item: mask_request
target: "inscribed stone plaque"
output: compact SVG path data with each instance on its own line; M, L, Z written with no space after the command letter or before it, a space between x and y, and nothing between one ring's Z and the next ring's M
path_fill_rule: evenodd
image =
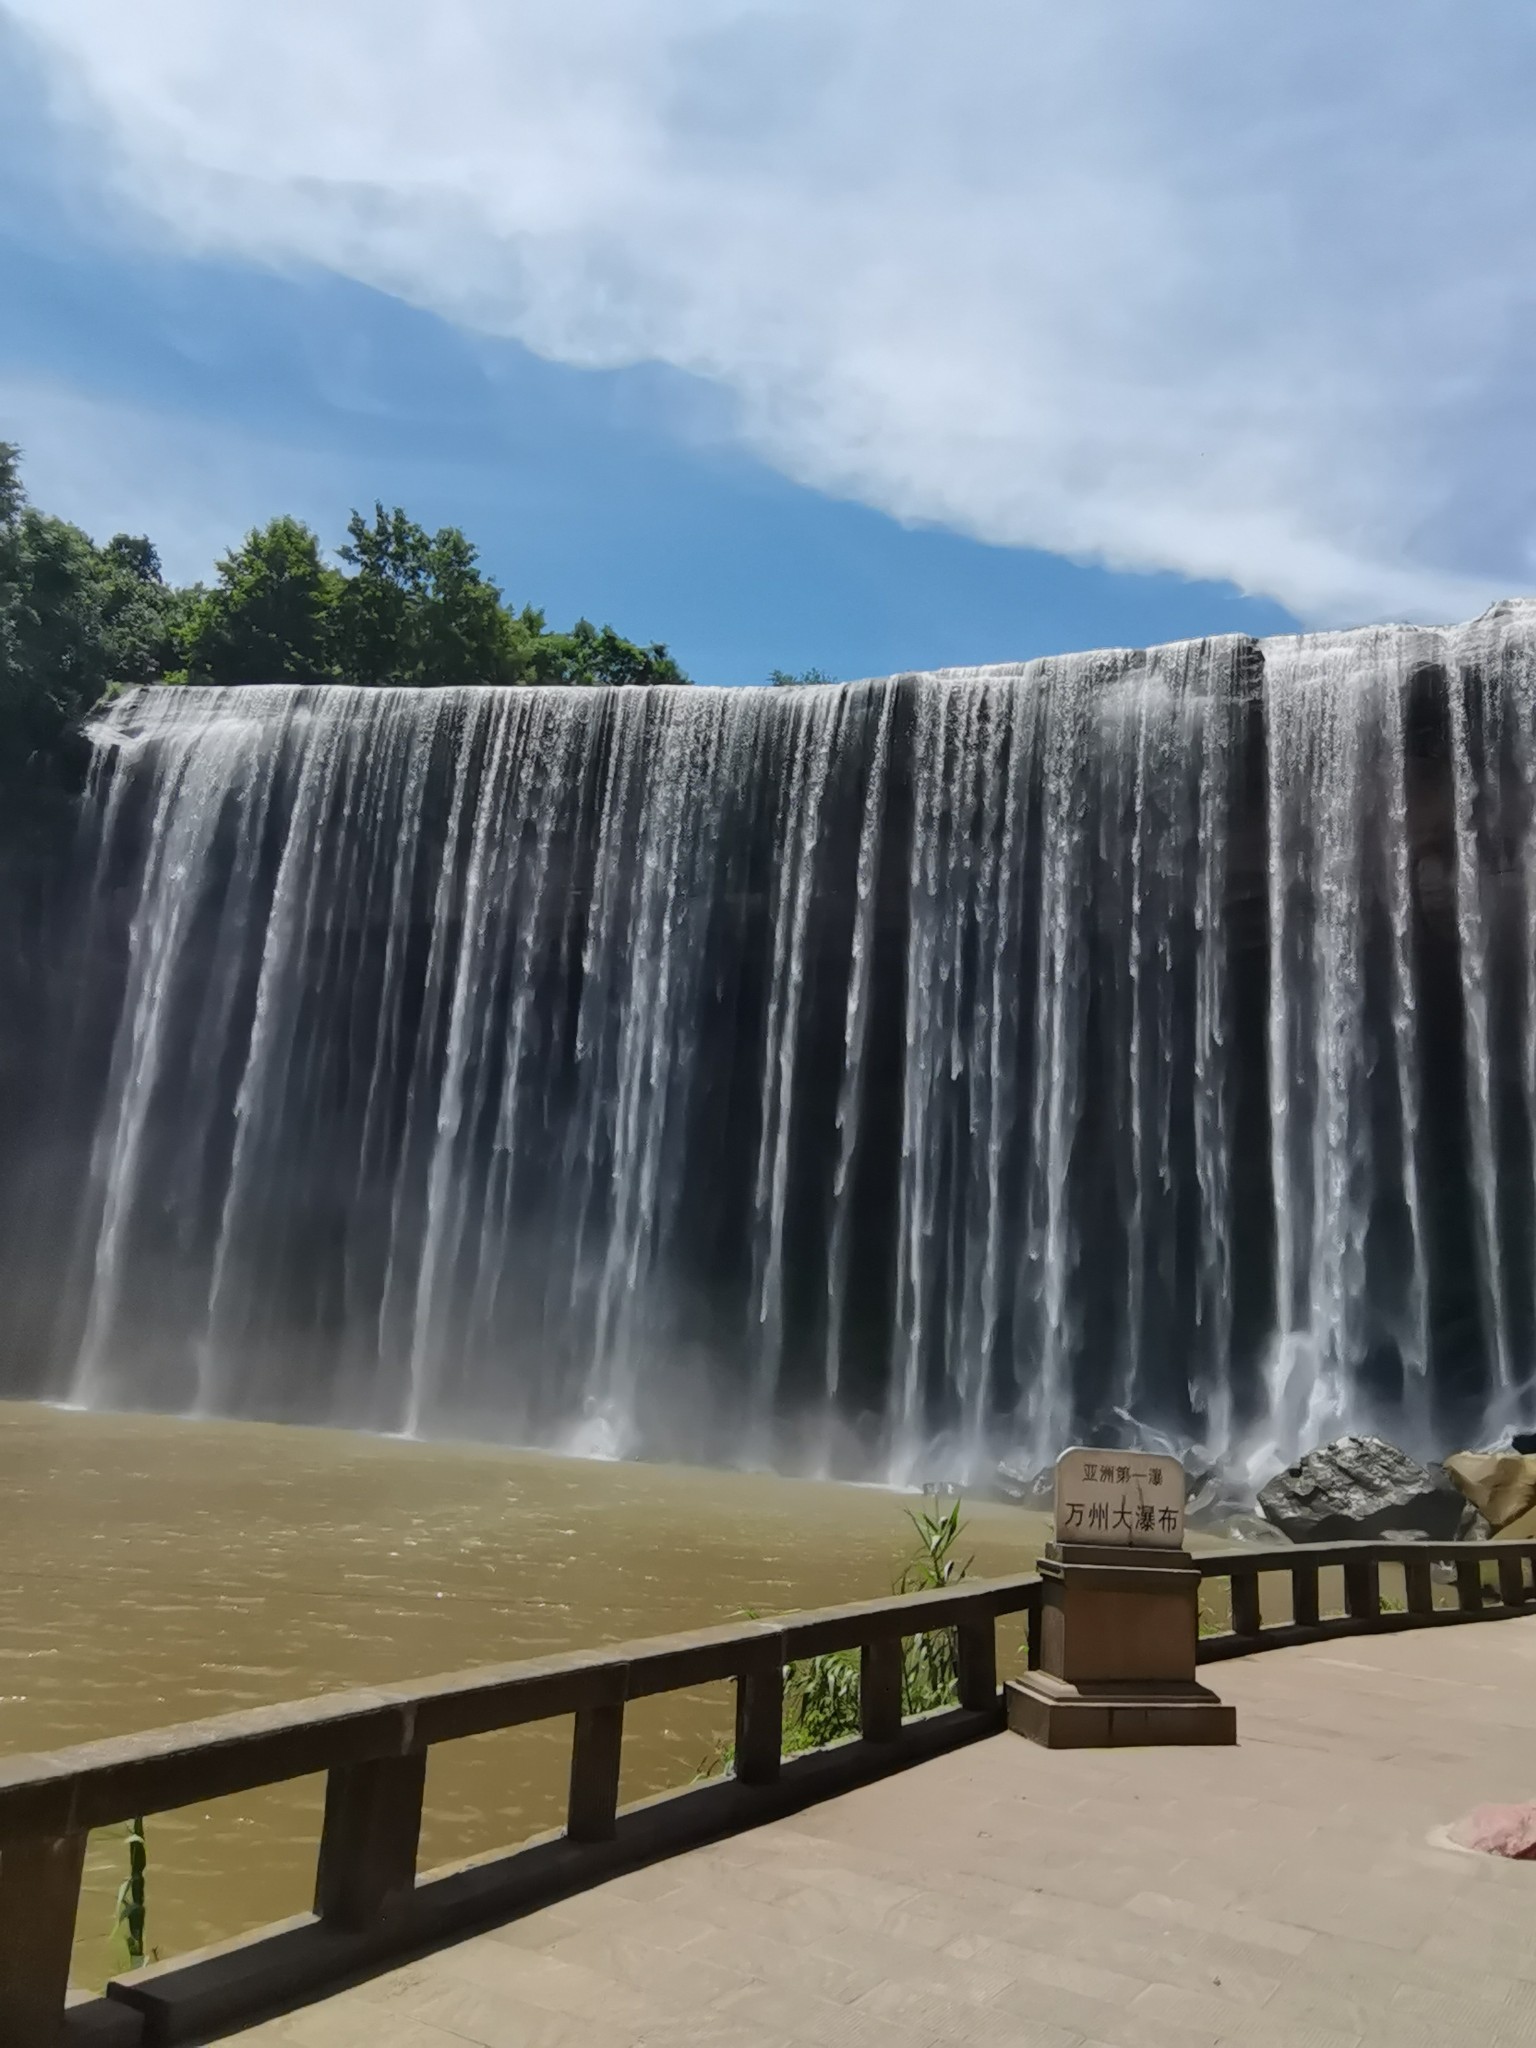
M1147 1454L1074 1448L1062 1453L1055 1467L1055 1533L1057 1541L1138 1547L1177 1548L1183 1544L1186 1476L1178 1459Z

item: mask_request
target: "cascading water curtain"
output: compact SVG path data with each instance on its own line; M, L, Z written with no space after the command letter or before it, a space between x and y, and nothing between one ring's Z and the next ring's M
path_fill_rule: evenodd
M152 689L121 700L97 724L74 1030L37 1096L93 1104L94 1126L34 1252L64 1303L47 1388L82 1402L318 1418L421 1432L471 1431L570 1448L974 1482L1001 1458L1043 1463L1077 1434L1151 1424L1228 1460L1370 1423L1423 1448L1528 1414L1536 1314L1536 613L1513 605L1462 629L1209 642L829 688L726 691Z

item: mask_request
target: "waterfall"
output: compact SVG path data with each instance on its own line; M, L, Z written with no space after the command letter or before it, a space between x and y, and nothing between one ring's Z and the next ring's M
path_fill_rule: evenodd
M17 1286L50 1287L61 1306L46 1354L0 1364L4 1388L82 1401L493 1436L572 1449L967 1482L1136 1417L1221 1460L1290 1453L1344 1427L1382 1427L1423 1451L1532 1415L1536 1292L1536 606L1506 604L1467 627L1211 641L798 690L364 690L339 686L139 690L94 723L71 999L82 1019L28 1075L41 1126L67 1100L63 1195L5 1255Z

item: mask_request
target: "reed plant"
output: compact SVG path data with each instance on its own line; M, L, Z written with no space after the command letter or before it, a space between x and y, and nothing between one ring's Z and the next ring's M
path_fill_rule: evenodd
M860 1723L860 1658L855 1649L795 1661L786 1667L782 1731L782 1754L793 1755L857 1735ZM892 1591L907 1594L946 1587L966 1578L975 1559L956 1554L964 1530L958 1498L944 1511L935 1502L908 1516L918 1540L914 1556L903 1566ZM903 1641L902 1713L917 1716L956 1704L958 1697L958 1651L953 1627L918 1634ZM720 1775L735 1761L733 1745L722 1743L705 1767L704 1775Z
M129 1863L128 1873L117 1891L113 1933L122 1942L130 1969L140 1968L147 1958L145 1946L147 1847L142 1818L136 1818L129 1825L127 1836Z

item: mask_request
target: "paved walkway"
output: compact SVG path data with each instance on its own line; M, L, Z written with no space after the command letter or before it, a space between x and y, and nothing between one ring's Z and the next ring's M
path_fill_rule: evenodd
M1237 1749L1049 1753L1005 1735L752 1833L620 1880L237 2037L248 2048L876 2048L1111 2048L1307 2048L1536 2043L1536 1869L1436 1846L1433 1831L1482 1801L1536 1798L1536 1618L1285 1651L1211 1667L1210 1679L1239 1709Z

